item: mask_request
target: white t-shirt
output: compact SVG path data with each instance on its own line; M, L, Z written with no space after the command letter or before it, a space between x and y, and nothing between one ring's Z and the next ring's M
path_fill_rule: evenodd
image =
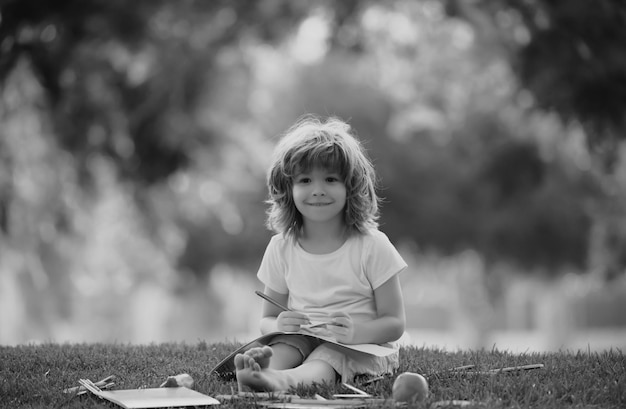
M356 234L352 236L336 251L326 254L312 254L305 251L295 240L279 234L272 237L267 247L257 275L259 279L264 285L281 294L289 294L288 304L289 308L309 315L311 321L324 320L333 312L346 312L356 321L364 321L376 318L376 306L374 296L374 290L405 269L407 265L386 235L378 230L371 230L367 235Z

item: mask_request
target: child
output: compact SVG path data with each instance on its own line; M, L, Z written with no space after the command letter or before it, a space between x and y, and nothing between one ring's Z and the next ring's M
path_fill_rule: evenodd
M398 276L407 265L385 235L377 229L378 199L375 189L375 172L360 143L352 134L348 124L336 118L325 120L307 116L291 127L276 148L268 179L269 196L268 227L278 233L269 242L257 275L265 287L265 293L290 309L285 311L265 301L260 326L262 333L306 331L310 323L326 322L324 333L345 344L391 344L402 336L405 326L404 304ZM284 391L299 385L309 386L318 383L334 383L339 375L345 383L360 374L378 375L393 372L398 366L398 351L384 358L355 351L349 353L330 343L296 334L278 335L266 346L251 349L234 357L238 383L259 391Z

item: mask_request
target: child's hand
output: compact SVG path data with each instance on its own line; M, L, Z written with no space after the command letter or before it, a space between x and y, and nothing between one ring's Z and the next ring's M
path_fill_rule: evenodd
M352 319L348 314L341 312L331 314L332 322L327 325L327 329L331 331L334 336L336 340L342 343L349 344L355 343L354 340L355 331L354 327L354 323Z
M294 311L283 311L278 315L277 320L277 327L279 331L284 332L299 332L301 325L305 324L310 323L308 316L304 314Z

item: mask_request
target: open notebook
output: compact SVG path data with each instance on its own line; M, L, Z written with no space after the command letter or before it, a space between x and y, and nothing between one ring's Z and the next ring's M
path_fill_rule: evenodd
M389 344L377 345L379 344L344 344L339 342L332 338L318 334L303 331L294 333L275 332L263 335L240 347L231 353L216 365L211 371L223 379L231 379L235 377L235 371L234 358L236 354L244 352L252 348L266 345L275 336L281 334L297 334L320 339L334 344L351 351L357 351L376 356L387 356L394 353L398 350Z
M100 397L110 401L124 408L157 408L212 405L219 404L219 401L209 396L185 387L176 387L172 388L158 388L104 391L91 390L91 392Z

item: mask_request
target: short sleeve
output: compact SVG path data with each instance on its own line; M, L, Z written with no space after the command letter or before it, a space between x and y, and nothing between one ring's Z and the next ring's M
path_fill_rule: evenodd
M376 289L394 276L402 272L407 266L407 264L385 234L379 231L375 230L371 234L367 251L365 253L365 257L364 268L366 276L373 289Z
M283 248L285 241L281 234L272 237L266 249L257 274L257 278L266 286L279 293L284 294L289 293L285 277L285 264L283 256L284 252Z

